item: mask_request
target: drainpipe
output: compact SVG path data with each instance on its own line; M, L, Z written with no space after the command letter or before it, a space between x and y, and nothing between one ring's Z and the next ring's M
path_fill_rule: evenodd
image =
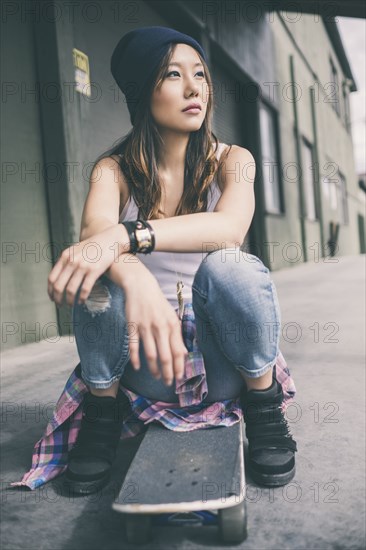
M292 55L289 56L290 62L291 86L294 122L294 128L296 151L297 164L299 168L299 197L300 217L301 239L301 243L305 263L307 260L306 240L305 223L305 206L304 199L303 178L303 174L301 158L301 147L298 123L298 118L296 94L295 79L294 60Z
M321 192L320 183L320 173L319 160L318 149L317 130L316 119L315 96L315 91L313 87L310 87L310 98L312 121L313 139L314 147L313 151L314 155L314 168L315 190L315 197L317 209L319 220L320 240L321 244L320 249L321 257L325 257L324 244L324 224L322 208Z

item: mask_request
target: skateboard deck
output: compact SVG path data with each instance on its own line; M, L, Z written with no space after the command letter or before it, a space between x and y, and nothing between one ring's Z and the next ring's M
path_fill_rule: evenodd
M155 421L150 425L126 475L119 494L113 504L113 509L124 514L126 522L127 537L130 542L141 542L149 540L152 517L158 514L176 514L182 521L182 513L211 510L218 510L217 518L222 540L229 542L240 542L246 538L245 480L244 467L244 430L243 419L229 427L223 426L184 432L171 431Z

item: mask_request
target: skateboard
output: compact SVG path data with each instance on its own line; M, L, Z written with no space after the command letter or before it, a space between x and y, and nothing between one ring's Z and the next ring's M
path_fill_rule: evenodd
M247 520L245 494L244 451L244 424L242 419L232 426L213 427L186 432L173 431L156 422L152 422L148 428L125 477L120 491L112 506L114 510L123 514L125 522L127 542L134 544L148 543L152 538L152 527L156 525L169 525L174 526L191 524L208 525L217 525L221 541L225 543L238 544L247 538Z

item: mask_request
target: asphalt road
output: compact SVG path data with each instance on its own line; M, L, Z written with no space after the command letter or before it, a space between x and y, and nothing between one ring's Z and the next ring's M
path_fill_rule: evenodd
M253 550L276 549L335 549L365 549L365 255L340 257L338 261L301 264L271 274L276 286L281 307L282 329L281 349L296 384L297 392L294 405L288 410L287 417L298 446L296 477L289 485L275 489L259 488L247 477L248 540L232 548ZM33 444L42 436L52 405L56 402L68 376L79 361L73 337L65 337L54 343L44 341L4 352L1 357L3 406L1 455L2 507L1 549L90 550L112 550L135 548L126 543L123 523L119 514L111 509L111 504L143 436L121 442L110 485L99 494L72 500L63 493L60 480L56 479L35 491L8 491L10 481L18 481L30 467ZM221 549L216 527L154 527L154 540L140 549Z

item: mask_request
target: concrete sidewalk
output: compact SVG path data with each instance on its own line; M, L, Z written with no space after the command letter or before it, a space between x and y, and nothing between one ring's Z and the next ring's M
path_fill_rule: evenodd
M282 330L281 349L296 384L297 395L286 415L298 445L296 477L289 485L274 489L259 488L247 478L248 539L241 545L231 547L254 550L276 549L365 549L365 255L343 257L316 263L309 263L271 273L277 289L282 315ZM111 550L134 548L126 543L121 516L111 509L111 504L143 436L121 443L111 483L101 494L72 500L60 494L60 480L55 479L36 491L5 491L9 482L19 480L30 467L34 443L40 438L67 378L79 360L73 337L65 337L54 343L44 341L5 352L1 356L2 378L2 401L13 404L13 412L2 416L2 526L1 543L3 549L92 550L101 548ZM220 547L216 527L188 528L156 528L153 543L139 548L196 550Z

